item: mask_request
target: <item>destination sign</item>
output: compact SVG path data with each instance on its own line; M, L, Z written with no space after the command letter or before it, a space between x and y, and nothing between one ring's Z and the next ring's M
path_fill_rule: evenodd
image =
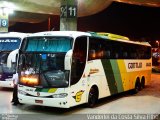
M13 43L18 42L17 40L13 39L0 39L1 44L3 42L15 42Z

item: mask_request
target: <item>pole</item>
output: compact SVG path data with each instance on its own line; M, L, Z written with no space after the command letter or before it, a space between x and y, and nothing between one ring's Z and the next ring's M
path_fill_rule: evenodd
M0 10L0 32L8 32L8 18L9 12L8 14L7 8L3 7L1 7Z
M77 29L77 9L78 1L76 0L61 0L60 13L60 30L63 31L76 31Z
M48 21L48 31L52 30L51 29L51 18L49 16Z

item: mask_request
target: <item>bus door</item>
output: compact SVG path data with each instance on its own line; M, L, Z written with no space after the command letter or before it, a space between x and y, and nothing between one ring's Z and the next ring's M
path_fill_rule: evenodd
M85 76L86 57L87 55L87 37L83 37L85 36L76 38L74 46L72 58L71 73L71 81L70 79L71 91L70 90L72 98L71 102L73 106L76 105L81 104L85 102L86 102L86 92L87 80L87 76Z

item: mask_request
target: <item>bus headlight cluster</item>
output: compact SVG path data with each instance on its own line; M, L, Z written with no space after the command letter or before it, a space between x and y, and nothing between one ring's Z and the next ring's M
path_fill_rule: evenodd
M18 92L19 94L26 95L27 93L21 90L18 90Z
M27 85L25 84L32 85L38 85L38 77L36 76L24 76L22 77L21 77L20 81L22 81L20 82L24 84Z
M54 98L63 98L68 96L68 94L66 93L63 93L59 94L55 94L51 96Z

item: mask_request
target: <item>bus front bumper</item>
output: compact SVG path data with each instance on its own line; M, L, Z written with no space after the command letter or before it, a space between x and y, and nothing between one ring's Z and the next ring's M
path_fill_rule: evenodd
M0 79L0 87L2 87L13 88L14 87L13 82L14 81L1 81Z
M28 96L20 94L18 94L19 102L23 104L25 104L37 105L44 106L54 107L63 108L69 108L69 101L68 103L67 98L46 98L38 97Z

